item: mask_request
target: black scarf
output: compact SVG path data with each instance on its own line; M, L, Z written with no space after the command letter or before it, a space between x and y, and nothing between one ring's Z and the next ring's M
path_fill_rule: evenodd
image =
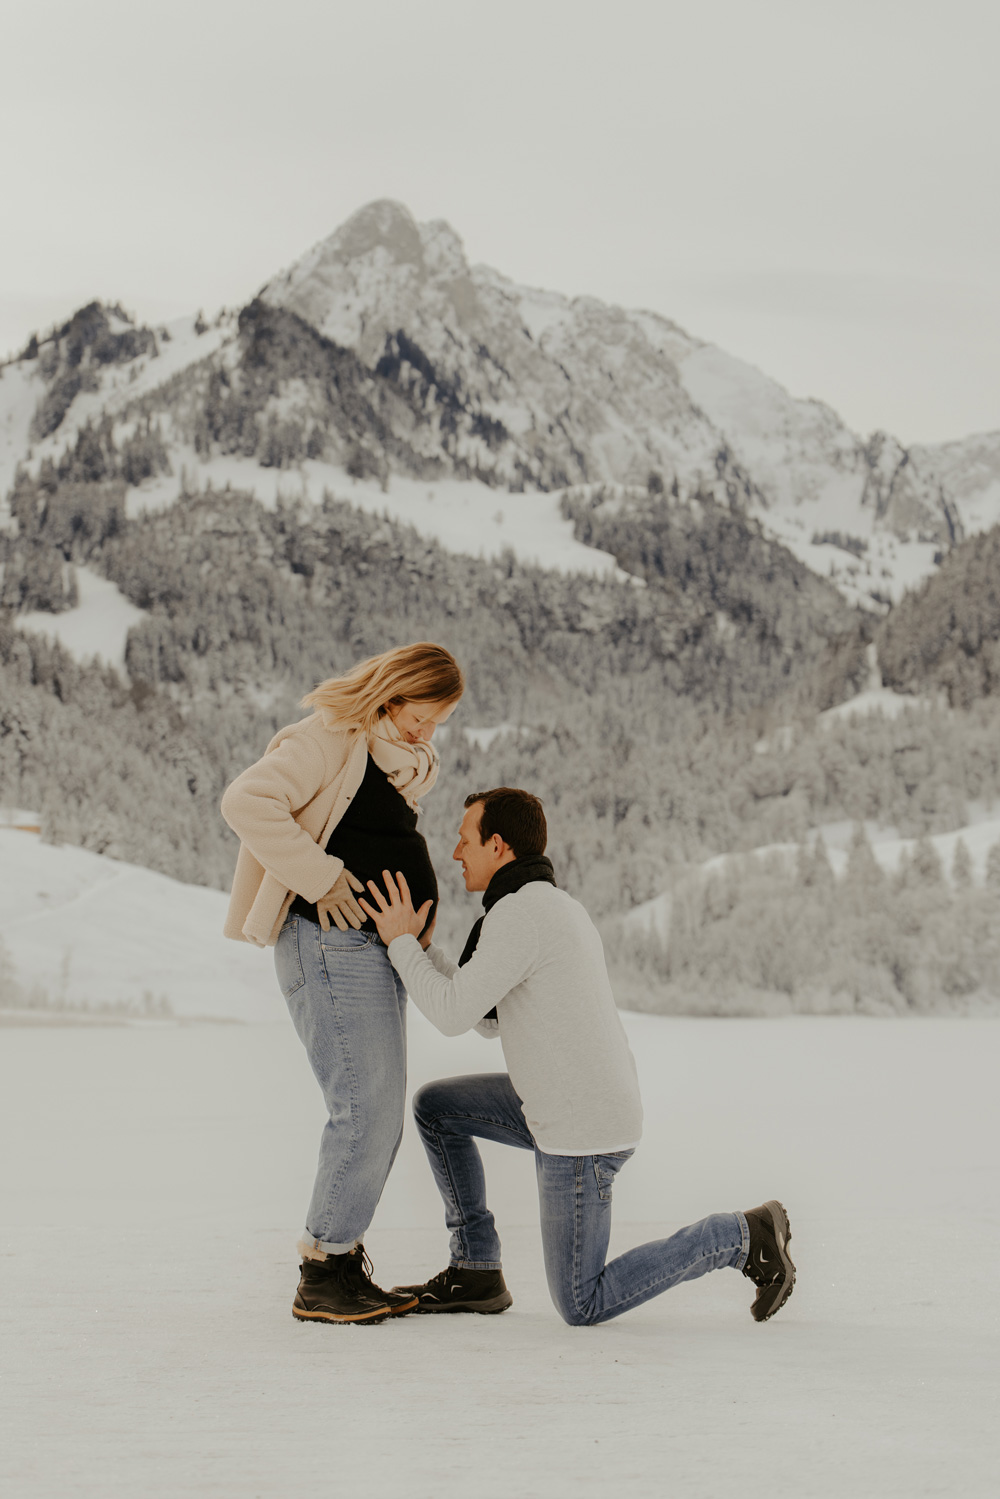
M547 856L531 854L516 858L496 871L483 895L484 916L480 917L472 927L458 963L461 967L470 960L477 947L486 913L502 898L515 892L531 882L542 881L556 885L553 866ZM496 1020L497 1014L495 1006L484 1018Z

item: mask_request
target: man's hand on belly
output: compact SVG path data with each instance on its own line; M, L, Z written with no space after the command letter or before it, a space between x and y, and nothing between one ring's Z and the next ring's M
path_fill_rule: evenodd
M383 876L388 902L374 880L367 883L377 910L364 899L359 901L362 910L374 920L381 940L387 946L397 937L407 934L420 937L434 902L430 899L424 902L418 911L414 911L408 885L402 872L397 872L395 881L389 870L383 870Z

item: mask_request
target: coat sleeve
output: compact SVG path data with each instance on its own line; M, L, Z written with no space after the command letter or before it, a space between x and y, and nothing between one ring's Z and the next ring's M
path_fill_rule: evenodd
M458 967L447 955L443 950L431 941L425 950L427 956L439 973L450 979L457 973Z
M424 951L439 973L450 980L458 971L458 967L443 951L431 942ZM478 1033L488 1039L499 1039L499 1025L497 1019L483 1018L473 1027Z
M406 934L389 943L388 956L403 980L411 999L428 1019L445 1035L456 1036L476 1026L506 995L529 975L538 960L538 938L533 923L523 921L512 902L499 902L486 917L475 952L469 962L456 970L449 979L422 950L416 938Z
M327 773L321 748L305 735L290 735L245 771L225 791L221 805L222 815L260 865L280 882L310 902L317 900L332 887L344 867L342 860L327 854L296 821L293 814L309 803L322 788Z

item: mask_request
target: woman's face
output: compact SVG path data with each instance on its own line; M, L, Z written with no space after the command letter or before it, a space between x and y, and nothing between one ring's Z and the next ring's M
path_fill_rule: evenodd
M425 742L431 740L437 727L448 719L458 703L412 702L404 700L396 704L388 704L388 713L395 725L406 741L410 743Z

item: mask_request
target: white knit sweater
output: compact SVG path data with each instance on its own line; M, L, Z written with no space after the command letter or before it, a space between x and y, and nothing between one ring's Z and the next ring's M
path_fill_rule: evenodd
M527 1125L539 1149L552 1155L601 1155L634 1147L641 1135L642 1111L635 1064L611 991L600 936L582 905L545 881L534 881L500 900L486 915L476 952L461 969L432 944L425 953L414 936L396 937L387 952L416 1006L445 1035L458 1035L476 1026L485 1035L499 1035L512 1084L521 1099ZM496 1005L498 1021L482 1019Z

